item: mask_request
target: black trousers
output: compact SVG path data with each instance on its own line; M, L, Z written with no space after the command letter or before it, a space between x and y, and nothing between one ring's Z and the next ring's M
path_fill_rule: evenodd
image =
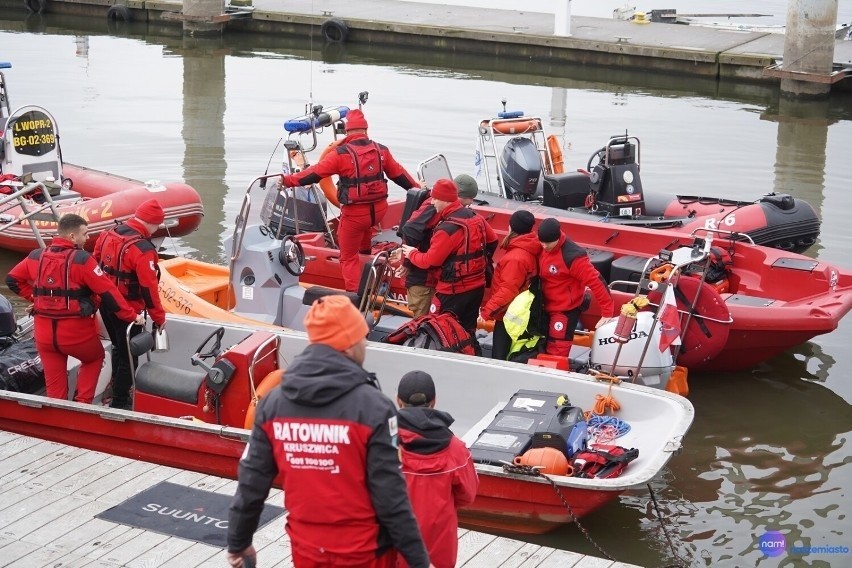
M511 338L507 332L504 324L502 320L495 320L494 329L492 335L492 351L491 356L493 359L506 360L508 356L511 345Z
M433 300L433 306L437 305L437 311L441 313L446 312L451 312L455 314L462 326L467 330L475 337L477 321L481 304L484 296L485 288L481 287L468 291L454 294L436 293Z
M127 345L127 328L130 324L121 320L111 311L101 309L100 313L112 343L112 368L113 402L118 403L130 403L130 391L133 383L130 364L129 353ZM142 326L132 326L130 333L132 337L142 332ZM134 357L133 362L134 368L138 367L138 358Z

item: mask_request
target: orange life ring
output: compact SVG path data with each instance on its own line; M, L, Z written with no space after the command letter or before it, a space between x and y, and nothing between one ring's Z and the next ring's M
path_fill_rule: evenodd
M334 206L339 208L340 206L337 193L337 188L331 176L320 179L319 185L328 201ZM320 156L320 161L331 151L343 142L344 138L340 138L333 141L323 150Z
M537 131L541 128L540 122L536 119L495 119L490 121L486 120L481 122L481 127L493 129L496 133L511 135L519 135Z
M553 167L551 174L563 173L564 169L563 164L563 155L560 142L556 135L550 134L547 138L547 144Z
M659 283L661 283L669 280L671 276L674 267L670 264L665 264L652 270L649 275L649 280Z
M276 369L265 376L255 390L256 394L256 400L251 400L247 408L244 426L245 429L251 430L254 425L256 409L256 403L280 384L284 373L284 369Z

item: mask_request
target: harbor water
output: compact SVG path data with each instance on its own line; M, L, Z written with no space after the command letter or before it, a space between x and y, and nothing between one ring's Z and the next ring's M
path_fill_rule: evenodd
M771 191L790 193L813 204L823 220L820 239L806 254L852 269L852 170L848 167L852 142L852 96L839 94L820 102L799 103L781 99L775 86L673 77L631 70L518 63L497 58L382 49L356 45L322 45L299 38L227 34L223 39L197 40L152 31L144 24L107 25L107 21L0 13L0 59L13 62L6 72L13 107L31 103L46 107L57 119L65 161L138 179L184 180L203 194L206 215L198 232L165 245L171 252L224 263L223 238L230 233L244 190L254 176L280 168L280 154L270 159L285 120L304 114L305 103L355 106L359 91L370 91L365 112L374 138L390 147L396 158L411 171L432 154L444 153L454 173L472 172L476 125L506 106L543 118L551 133L563 136L567 168L585 168L589 157L613 135L625 132L640 138L643 184L646 189L671 194L701 194L749 200ZM696 419L680 453L653 485L676 554L697 566L851 566L852 452L847 444L852 428L852 356L852 317L847 317L833 334L821 336L745 373L690 375ZM658 567L678 561L659 525L647 488L638 488L582 522L592 538L619 561ZM530 541L600 556L573 525ZM655 7L694 11L763 12L762 3L784 8L784 2L751 2L747 11L737 2L674 3ZM774 530L784 533L788 549L771 558L760 551L760 539ZM4 275L22 256L0 252L0 270ZM797 547L822 547L807 554Z

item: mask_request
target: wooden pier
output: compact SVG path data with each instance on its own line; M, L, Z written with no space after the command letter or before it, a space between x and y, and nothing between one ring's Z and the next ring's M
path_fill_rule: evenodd
M0 566L43 567L176 567L227 567L225 549L100 519L97 515L163 481L226 495L234 495L236 481L76 448L0 430ZM634 566L482 533L460 529L458 567L627 568ZM292 567L289 542L279 517L259 530L254 539L260 565L266 567ZM281 506L281 490L272 490L267 503Z

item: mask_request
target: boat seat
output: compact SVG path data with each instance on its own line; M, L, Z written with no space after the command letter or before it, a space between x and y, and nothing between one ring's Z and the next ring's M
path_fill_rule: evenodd
M135 389L140 392L159 397L191 404L197 404L199 390L206 377L206 373L198 371L178 369L153 361L147 361L138 368L135 377Z
M567 172L556 174L544 174L543 205L563 209L578 207L584 207L586 199L590 192L590 185L589 176L582 172Z
M598 249L588 248L586 250L592 264L598 271L608 284L610 281L611 269L615 255L610 251Z
M336 289L315 285L305 289L304 294L302 299L302 303L309 306L313 304L317 299L332 295L343 295L349 298L356 308L360 305L360 299L358 295L354 293Z
M626 281L639 283L649 257L644 257L629 255L624 255L612 261L610 272L610 282L615 281ZM617 287L617 289L630 292L636 291L633 288L628 290L623 287Z
M412 215L423 204L430 194L429 190L417 188L407 190L406 199L397 231L397 236L402 238L402 228Z

